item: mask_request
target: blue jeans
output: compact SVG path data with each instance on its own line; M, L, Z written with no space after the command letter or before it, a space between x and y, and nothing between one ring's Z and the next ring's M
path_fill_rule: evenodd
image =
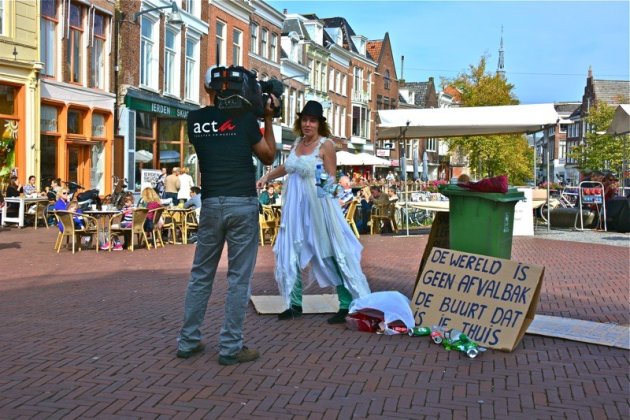
M220 340L219 354L223 356L232 356L239 352L243 346L243 326L250 293L250 286L256 261L259 237L258 220L258 199L254 197L211 197L203 200L198 231L198 239L186 295L184 313L184 321L179 337L178 350L188 351L194 348L201 339L200 327L204 319L219 261L226 241L228 246L228 270L227 275L228 289L224 307L224 321L220 333Z

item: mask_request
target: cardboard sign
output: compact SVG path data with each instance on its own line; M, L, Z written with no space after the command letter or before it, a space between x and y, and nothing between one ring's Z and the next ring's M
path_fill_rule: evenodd
M544 267L531 265L509 260L434 247L419 278L411 303L414 314L416 325L431 326L436 325L460 330L472 340L485 347L509 351L513 350L525 333L534 317L541 289Z
M155 188L158 180L161 174L161 170L157 169L141 169L141 189L145 186L151 185L151 187Z
M438 247L447 249L450 248L449 235L449 212L437 212L437 213L432 223L431 230L424 251L414 287L414 291L421 277L422 272L431 252L434 247Z

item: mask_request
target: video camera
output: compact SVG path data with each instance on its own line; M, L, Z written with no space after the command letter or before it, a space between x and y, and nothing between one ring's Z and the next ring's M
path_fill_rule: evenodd
M280 105L274 108L274 117L280 117L282 106L282 101L281 97L284 91L284 87L280 81L276 79L271 79L267 81L258 81L256 72L248 70L240 66L232 66L228 67L218 67L212 70L211 75L210 87L216 92L216 104L218 108L233 113L238 114L247 111L251 111L259 118L263 117L265 104L272 94L280 101Z

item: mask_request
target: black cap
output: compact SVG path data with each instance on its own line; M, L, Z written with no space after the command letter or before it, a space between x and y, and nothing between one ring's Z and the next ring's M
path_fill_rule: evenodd
M301 112L296 114L299 116L306 115L313 116L323 121L327 120L323 115L323 107L319 102L311 100L307 102Z

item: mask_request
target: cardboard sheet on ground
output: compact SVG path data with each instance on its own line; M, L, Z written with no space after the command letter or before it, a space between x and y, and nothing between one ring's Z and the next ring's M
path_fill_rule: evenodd
M411 302L416 325L434 326L459 329L471 339L483 346L499 350L511 351L516 347L534 318L540 292L544 271L542 267L499 258L472 254L435 247L431 251L416 286Z
M307 314L324 313L337 313L339 306L339 302L336 294L327 294L325 295L303 295L303 313ZM281 296L252 296L250 298L256 310L260 314L278 314L287 309Z
M566 339L570 340L614 347L630 350L630 328L627 326L622 326L582 320L559 317L542 315L536 315L533 321L527 329L527 334L539 335Z

